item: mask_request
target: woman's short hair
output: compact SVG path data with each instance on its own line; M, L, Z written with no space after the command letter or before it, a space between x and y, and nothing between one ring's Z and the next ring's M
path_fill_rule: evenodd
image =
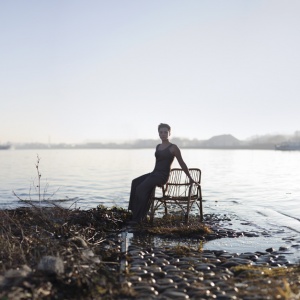
M158 131L162 128L167 128L169 132L171 131L171 127L167 124L163 123L160 123L158 126Z

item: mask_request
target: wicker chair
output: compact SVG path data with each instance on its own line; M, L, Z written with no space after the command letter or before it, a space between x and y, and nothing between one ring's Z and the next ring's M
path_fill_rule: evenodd
M150 222L153 223L154 215L157 210L163 205L165 210L165 214L168 214L168 205L176 205L180 207L185 217L185 222L188 223L189 219L189 215L192 208L195 203L199 209L200 220L202 223L203 219L202 199L201 182L201 170L196 168L190 168L189 171L192 177L196 183L190 184L190 181L182 169L178 168L172 168L170 174L168 181L164 186L160 187L162 189L160 193L158 192L157 187L154 189L150 200L151 201L150 212Z

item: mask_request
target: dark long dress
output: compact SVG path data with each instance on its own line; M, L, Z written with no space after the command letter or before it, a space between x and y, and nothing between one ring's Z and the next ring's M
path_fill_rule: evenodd
M170 148L172 144L171 143L168 147L162 150L158 150L158 145L157 145L155 154L156 160L154 170L150 173L145 174L139 177L134 179L131 186L130 199L128 209L132 211L133 215L133 221L139 222L143 220L146 216L150 208L150 197L153 190L157 185L162 185L166 183L168 179L170 172L171 166L174 159L174 155L170 152Z

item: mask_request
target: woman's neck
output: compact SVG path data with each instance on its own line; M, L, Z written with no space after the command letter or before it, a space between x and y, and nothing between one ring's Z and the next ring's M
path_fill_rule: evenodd
M164 140L163 142L162 140L162 145L165 145L170 144L169 140Z

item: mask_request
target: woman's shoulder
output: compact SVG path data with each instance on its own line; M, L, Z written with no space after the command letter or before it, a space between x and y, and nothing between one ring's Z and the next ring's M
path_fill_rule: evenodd
M171 144L170 146L170 150L174 155L179 151L180 151L178 146L175 144Z

